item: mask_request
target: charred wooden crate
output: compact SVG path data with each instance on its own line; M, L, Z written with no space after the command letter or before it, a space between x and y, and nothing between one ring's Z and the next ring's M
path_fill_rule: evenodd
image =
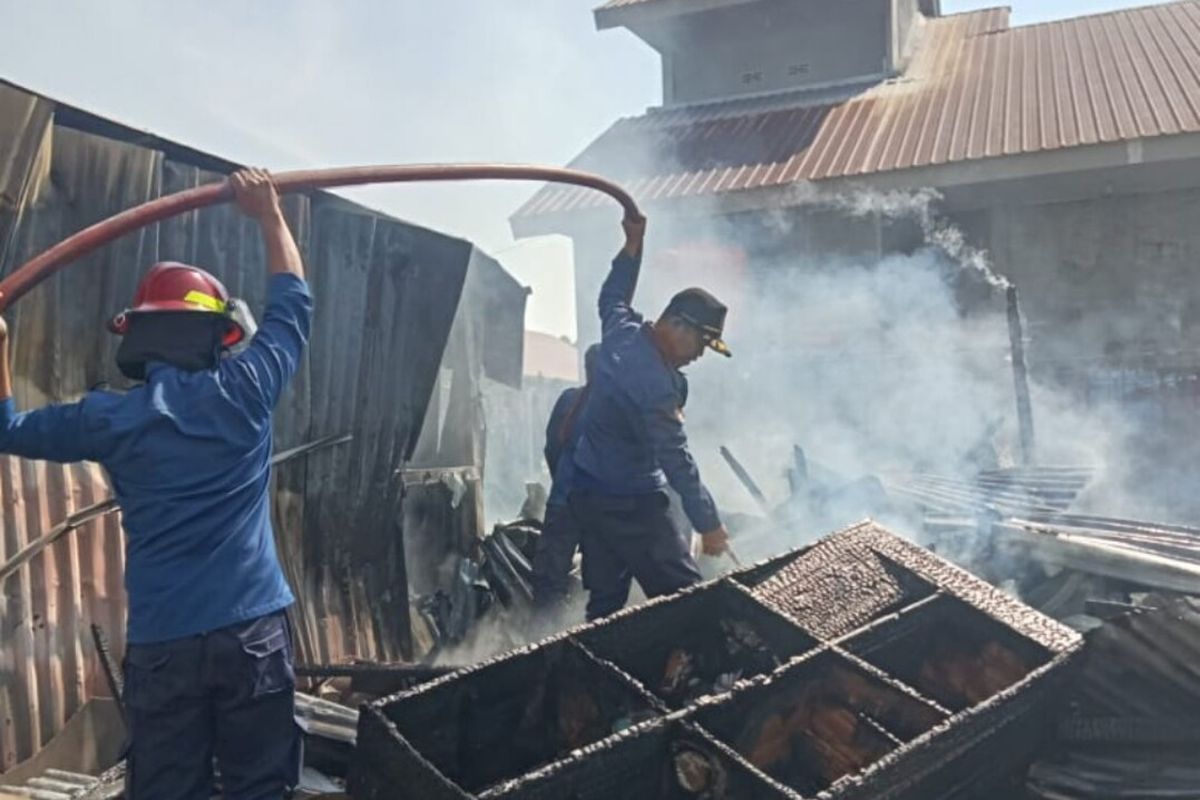
M699 726L730 745L751 764L806 798L838 786L839 781L863 772L892 753L929 732L948 718L948 712L877 670L845 654L829 649L797 662L766 679L739 688L725 698L702 704L694 717Z
M818 648L819 641L788 619L757 601L743 587L727 582L702 586L639 608L631 609L577 633L577 639L597 656L611 662L637 680L672 709L684 708L705 695L726 693L738 681L773 672L789 660Z
M581 751L568 760L499 787L480 796L480 800L644 800L651 797L666 800L695 800L700 797L727 800L789 800L791 792L749 765L729 748L701 730L678 719L665 719L651 722Z
M494 786L569 757L574 752L659 715L657 703L625 675L594 658L573 640L559 640L474 667L369 706L367 719L360 721L358 753L352 770L354 797L445 798L477 796Z
M1080 636L935 556L869 522L711 584L647 604L533 647L372 704L362 711L351 789L355 798L656 798L803 798L940 800L993 797L996 783L1033 753L1057 684L1083 641Z
M926 734L898 746L859 773L844 777L827 788L831 796L849 798L953 798L990 797L996 782L1025 763L1039 746L1055 703L1056 691L1083 642L1079 635L957 567L874 524L866 523L825 538L812 546L769 561L733 576L759 599L831 643L831 650L873 670L951 715Z
M915 571L905 568L872 545L869 537L843 532L822 540L802 551L786 554L744 571L733 579L749 587L760 600L790 617L817 635L829 639L841 636L884 615L897 611L933 594L938 590L929 579Z
M939 594L865 628L845 641L846 648L950 709L957 712L985 702L1019 683L1054 659L1052 651L952 596Z

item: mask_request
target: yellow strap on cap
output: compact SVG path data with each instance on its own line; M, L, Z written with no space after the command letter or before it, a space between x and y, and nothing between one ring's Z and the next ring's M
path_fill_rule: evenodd
M226 312L226 304L218 298L204 293L197 290L193 290L188 292L183 301L199 305L211 311L222 313Z

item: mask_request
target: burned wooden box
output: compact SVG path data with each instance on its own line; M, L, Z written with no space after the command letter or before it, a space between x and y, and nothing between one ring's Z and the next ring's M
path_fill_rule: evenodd
M808 653L820 645L816 638L784 616L763 605L740 586L719 581L645 606L625 611L604 622L577 631L573 637L600 658L634 678L671 710L684 709L701 697L726 692L739 681L773 672L793 658Z
M989 796L997 782L1021 766L1037 746L1058 684L1082 642L1079 636L970 575L869 522L720 580L624 612L543 643L374 703L363 710L350 786L355 798L614 798L897 798L929 800Z

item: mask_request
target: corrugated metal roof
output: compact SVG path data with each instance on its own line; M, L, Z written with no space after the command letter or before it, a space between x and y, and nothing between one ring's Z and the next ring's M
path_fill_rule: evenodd
M620 179L642 203L1014 155L1200 131L1200 0L1183 1L1017 28L1008 27L1008 9L991 9L928 20L906 74L836 102L813 103L812 99L776 97L652 111L642 117L621 119L572 163ZM574 211L603 202L587 191L545 187L517 213L517 217Z
M394 470L405 464L427 466L413 453L434 382L443 368L455 375L447 432L428 456L456 465L480 463L482 424L475 419L480 374L519 384L525 289L468 243L393 220L326 193L287 198L284 207L306 259L318 311L304 365L277 410L273 427L280 448L311 442L332 432L354 434L353 443L311 455L275 470L273 505L279 555L299 601L294 613L300 655L311 662L332 662L354 657L399 661L409 642L405 538L414 534L410 519L426 509L410 509ZM160 195L221 178L219 160L62 106L0 81L0 275L76 229ZM166 256L212 267L233 293L258 310L265 303L265 269L255 226L228 205L178 217L123 238L42 284L6 313L12 339L17 400L25 408L68 399L105 380L122 385L115 369L115 338L98 334L107 316L131 297L142 266ZM88 623L99 622L120 654L124 630L123 546L117 517L110 516L56 543L0 585L0 771L33 754L104 681L96 676ZM0 459L0 564L76 510L109 495L99 469ZM477 533L477 507L466 501L444 511L465 531Z

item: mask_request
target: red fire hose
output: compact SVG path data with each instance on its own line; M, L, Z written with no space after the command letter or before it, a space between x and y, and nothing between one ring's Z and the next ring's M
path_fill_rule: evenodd
M293 193L325 188L365 184L471 180L529 180L572 184L608 193L624 207L626 218L637 218L641 214L630 195L614 183L590 173L551 167L481 164L451 164L447 165L394 165L307 170L281 173L273 176L280 193ZM43 280L83 255L137 229L189 211L231 200L233 195L228 182L222 181L162 197L117 214L82 230L30 260L0 282L0 311L4 310Z

